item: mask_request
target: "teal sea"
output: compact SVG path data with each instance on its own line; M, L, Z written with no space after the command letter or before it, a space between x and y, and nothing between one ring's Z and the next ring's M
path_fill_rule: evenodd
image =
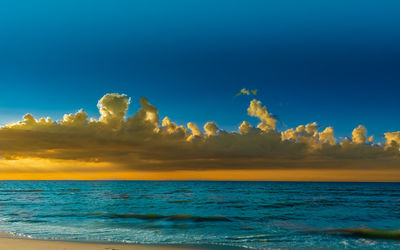
M290 249L400 249L400 232L392 230L400 229L400 183L349 183L263 182L161 181L0 181L0 231L24 235L32 238L89 241L103 241L144 244L185 245L213 248Z

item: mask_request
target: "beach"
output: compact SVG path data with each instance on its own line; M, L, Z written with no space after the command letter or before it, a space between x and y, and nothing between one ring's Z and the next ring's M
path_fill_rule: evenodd
M0 249L56 249L169 249L173 248L244 249L339 249L343 248L358 249L399 249L398 231L400 227L399 200L400 183L360 183L260 182L141 181L2 181L0 191L0 231L23 237L5 236L0 238Z
M0 250L28 250L41 250L45 249L58 250L166 250L179 249L183 250L188 249L193 249L195 248L172 247L166 246L146 245L124 244L102 243L77 242L67 241L45 240L39 240L20 237L4 233L0 233Z

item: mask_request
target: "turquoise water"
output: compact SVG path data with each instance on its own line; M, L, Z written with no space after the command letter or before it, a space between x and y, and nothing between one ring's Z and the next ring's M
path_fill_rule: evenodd
M399 232L378 231L367 234L356 230L342 230L363 228L380 229L400 229L400 183L313 183L291 182L200 182L192 181L178 182L126 181L1 181L0 186L0 231L15 233L42 239L56 239L154 244L178 244L200 246L207 246L211 248L230 247L240 247L260 249L292 248L357 249L400 249Z

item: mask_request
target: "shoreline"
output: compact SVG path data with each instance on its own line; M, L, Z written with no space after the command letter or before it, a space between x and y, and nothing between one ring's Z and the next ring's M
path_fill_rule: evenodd
M35 239L27 237L1 232L0 235L0 250L4 249L11 250L41 250L45 249L58 250L171 250L175 249L186 250L195 250L206 249L193 247L183 246L152 245L121 243L93 242L57 240L47 240Z

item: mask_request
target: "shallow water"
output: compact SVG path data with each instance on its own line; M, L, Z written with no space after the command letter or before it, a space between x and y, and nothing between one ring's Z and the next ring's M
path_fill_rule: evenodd
M1 181L0 186L0 230L43 239L54 239L104 241L152 244L177 244L207 246L218 248L224 246L264 249L284 248L365 249L399 249L400 243L397 231L383 231L363 233L363 230L346 230L363 228L380 229L400 229L400 183L314 183L292 182L209 182L183 181L173 182L131 181ZM383 237L390 233L395 237Z

